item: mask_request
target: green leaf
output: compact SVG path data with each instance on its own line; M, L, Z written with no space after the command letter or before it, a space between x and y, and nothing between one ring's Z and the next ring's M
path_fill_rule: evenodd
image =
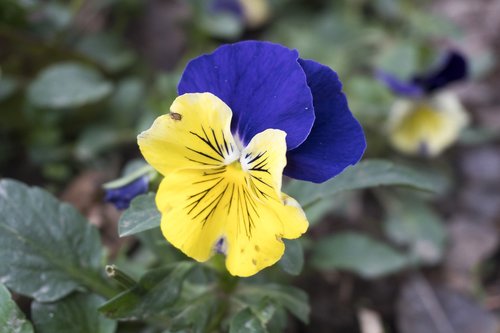
M84 285L100 293L107 295L115 293L102 280L98 272L101 268L102 249L97 229L89 223L70 205L60 202L50 194L40 188L30 187L14 180L4 179L0 181L0 251L0 280L17 293L30 296L42 302L56 301Z
M11 299L11 295L7 289L3 284L0 284L0 331L3 333L33 333L33 328L30 322L26 319L24 315L17 306L17 304Z
M95 295L89 294L75 293L55 303L40 303L35 301L32 305L32 314L37 333L114 333L117 325L116 321L111 320L98 313L98 307L103 303L103 299Z
M37 107L58 109L75 108L98 101L109 95L112 90L112 85L103 79L101 75L93 69L76 63L60 63L44 69L30 85L28 89L28 98L31 103Z
M110 34L97 34L95 35L87 36L78 44L77 49L81 52L87 55L99 63L107 70L111 72L119 71L131 65L135 59L135 55L121 43L119 36L114 36Z
M2 75L0 78L0 101L2 101L9 97L17 90L19 86L19 82L16 79Z
M138 285L118 295L103 305L99 310L109 317L117 319L145 318L155 316L159 316L164 312L179 298L183 283L187 275L194 266L194 262L182 262L170 265L166 267L150 271L141 278Z
M433 192L437 190L435 183L432 178L423 173L408 167L383 160L366 160L348 168L343 172L327 182L320 184L316 184L293 180L286 185L284 192L298 200L305 209L320 200L334 195L343 191L390 185L395 185L411 187L416 189Z
M176 331L183 329L187 329L190 333L202 333L207 332L207 328L212 326L211 325L214 321L217 322L218 316L218 312L224 311L223 300L215 295L213 288L202 285L193 285L186 283L186 287L183 292L182 301L176 303L170 312L172 319L172 324L171 328Z
M409 246L412 257L424 262L432 264L437 263L442 257L445 245L446 237L446 231L440 218L426 203L419 199L409 195L403 195L399 194L385 195L383 200L388 214L384 227L386 234L396 243Z
M246 285L239 288L237 295L242 297L251 303L258 304L265 298L266 298L285 308L303 322L307 324L309 320L310 308L308 302L308 297L306 293L298 288L276 284L266 284L264 285Z
M312 255L312 265L321 270L327 270L338 269L351 271L360 275L366 278L375 278L398 271L406 267L410 262L408 258L400 254L385 244L372 239L364 235L351 232L345 232L320 240L314 249Z
M286 272L292 275L299 275L303 268L304 262L304 254L302 245L299 240L293 240L283 239L285 246L285 252L283 256L277 264Z
M268 332L264 325L261 321L250 308L245 308L245 309L236 314L231 321L229 333L264 333Z
M243 27L239 19L233 15L225 14L220 14L218 15L207 15L202 17L201 24L202 28L212 36L218 38L233 40L237 39L241 35L243 31Z
M383 48L383 52L378 56L376 67L388 72L398 74L396 75L402 79L406 79L408 78L419 70L419 51L417 46L414 42L406 41L395 44L390 47Z
M155 201L155 193L148 193L139 196L133 199L130 206L122 215L119 220L118 231L120 237L128 236L147 230L160 227L161 215L156 206Z

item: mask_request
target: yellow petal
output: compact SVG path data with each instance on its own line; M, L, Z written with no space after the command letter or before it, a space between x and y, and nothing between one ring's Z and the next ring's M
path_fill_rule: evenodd
M148 163L165 176L178 169L188 168L193 169L214 168L218 167L226 162L239 156L238 149L230 131L232 113L229 107L217 97L209 93L197 93L193 94L187 94L177 97L171 107L171 113L157 118L150 129L141 133L138 137L138 144L143 155Z
M226 265L231 274L241 276L252 275L278 261L284 253L284 245L281 238L297 238L307 229L307 221L296 201L289 197L280 195L281 175L286 162L286 148L285 133L279 130L267 130L256 135L241 154L241 158L228 165L210 169L180 169L170 174L163 180L157 195L157 204L162 214L161 228L164 235L168 241L189 256L199 261L204 261L210 258L215 250L224 251L227 256Z
M457 140L461 130L465 127L468 121L467 114L455 96L449 93L442 93L435 96L431 100L417 101L401 100L396 102L391 113L390 132L390 138L391 142L396 149L408 154L418 154L423 153L430 156L435 156L439 154Z

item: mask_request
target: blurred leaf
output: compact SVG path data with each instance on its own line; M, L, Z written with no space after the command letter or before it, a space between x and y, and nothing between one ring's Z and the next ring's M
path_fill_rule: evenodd
M160 316L179 298L182 286L187 275L194 268L194 262L180 262L148 272L141 278L137 286L125 291L104 304L99 310L109 317L116 319L132 319L145 318L155 316Z
M422 70L419 64L419 54L418 45L410 41L405 41L403 42L396 43L389 47L382 49L382 53L377 57L375 66L377 68L395 75L401 79L408 79L413 75Z
M299 240L293 240L283 239L285 246L285 252L278 264L284 271L292 275L299 275L303 268L304 262L304 254L302 245Z
M18 88L19 84L18 80L15 79L7 76L1 75L0 78L0 102L11 96Z
M112 149L120 144L134 141L136 136L135 132L117 129L116 127L110 125L98 124L99 125L88 126L79 136L75 151L76 156L81 160L89 160L108 150Z
M133 199L129 208L124 212L120 218L118 228L118 232L121 237L132 235L143 231L159 227L161 219L161 215L156 206L155 199L155 193L148 193L139 196Z
M38 301L47 302L58 300L76 289L86 286L104 294L109 294L109 288L101 283L99 272L102 255L101 245L97 229L86 221L74 208L67 204L60 202L50 194L39 188L27 186L14 180L2 179L0 183L0 254L0 280L17 293L33 297Z
M110 34L97 34L88 36L81 40L77 47L78 50L96 61L100 64L107 70L111 72L119 71L131 65L135 59L134 53L123 45L119 36L114 36Z
M242 297L247 301L254 304L261 304L262 299L266 298L285 308L296 317L306 324L309 322L310 308L308 302L308 297L305 292L295 287L276 284L263 284L261 285L248 285L242 286L237 290L237 295Z
M442 257L444 249L446 237L446 231L440 217L424 202L413 196L402 195L399 193L391 195L385 194L384 204L388 215L384 225L385 232L394 242L403 245L409 245L412 257L427 263L437 263Z
M387 185L393 185L406 186L425 191L436 191L436 185L433 179L429 177L426 173L422 173L414 169L388 161L387 160L365 160L353 166L348 167L345 171L328 181L321 184L316 184L294 180L286 184L283 191L298 200L303 207L307 208L318 201L332 196L343 191L359 189Z
M31 103L37 107L58 109L75 108L91 103L99 101L111 93L112 89L112 85L103 79L101 75L92 68L75 63L60 63L51 66L43 70L30 85L28 89L28 98Z
M354 76L350 78L345 87L346 94L349 98L349 105L353 113L363 124L370 123L379 128L381 122L385 121L390 109L390 106L394 99L393 96L387 88L373 77L358 76Z
M40 303L35 301L32 305L32 314L37 333L114 333L117 325L116 321L111 320L98 313L98 307L103 303L103 299L95 295L89 294L75 293L55 303Z
M351 232L345 232L319 240L314 249L311 261L313 266L321 270L327 270L338 269L351 271L360 275L366 278L376 278L388 274L396 272L404 268L410 263L408 258L400 254L385 244L372 239L364 235Z
M202 30L206 32L213 37L218 38L229 40L235 40L242 35L244 26L243 25L243 19L231 14L226 13L216 14L210 14L205 12L201 19L200 23Z
M460 31L457 25L450 20L439 14L434 14L427 10L420 10L418 11L413 11L411 15L407 15L406 19L412 29L413 37L423 38L426 41L433 38L449 38L451 37L460 38Z
M25 317L25 316L17 306L17 304L11 298L9 291L0 283L0 331L3 333L33 333L33 328L31 324Z
M123 127L130 128L134 127L137 123L139 116L142 115L142 103L144 102L145 92L145 88L143 82L136 78L128 78L119 82L110 100L110 108L112 118L111 121L115 127Z
M231 320L229 332L232 333L266 333L268 332L265 326L254 312L249 308L245 308L245 309L236 314Z
M103 189L114 189L119 188L131 183L137 179L142 177L147 176L148 179L151 178L151 174L156 174L156 171L148 164L140 160L139 162L141 165L137 168L133 170L129 168L127 173L121 177L109 182L103 184Z

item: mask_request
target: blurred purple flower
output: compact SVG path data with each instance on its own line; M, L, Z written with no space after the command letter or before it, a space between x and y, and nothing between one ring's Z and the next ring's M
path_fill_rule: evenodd
M402 96L412 98L432 94L436 91L441 89L453 82L465 79L468 75L468 65L466 57L457 51L452 50L447 52L440 62L438 66L426 72L416 74L407 81L402 80L391 74L380 70L376 74L377 78L396 94Z
M113 204L117 209L122 210L127 209L129 206L131 201L138 195L146 193L148 189L149 178L146 174L136 179L131 182L120 187L109 189L105 189L105 196L104 200Z

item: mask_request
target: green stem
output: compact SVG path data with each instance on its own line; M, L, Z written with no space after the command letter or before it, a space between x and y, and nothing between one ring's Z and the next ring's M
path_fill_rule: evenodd
M125 290L133 287L137 285L137 282L131 277L127 274L122 271L115 265L107 265L105 269L106 273L109 277L113 279Z
M94 292L108 299L113 297L118 294L118 291L106 282L104 278L100 275L96 273L90 272L87 274L83 274L82 275L80 271L76 278L81 281L81 283Z

